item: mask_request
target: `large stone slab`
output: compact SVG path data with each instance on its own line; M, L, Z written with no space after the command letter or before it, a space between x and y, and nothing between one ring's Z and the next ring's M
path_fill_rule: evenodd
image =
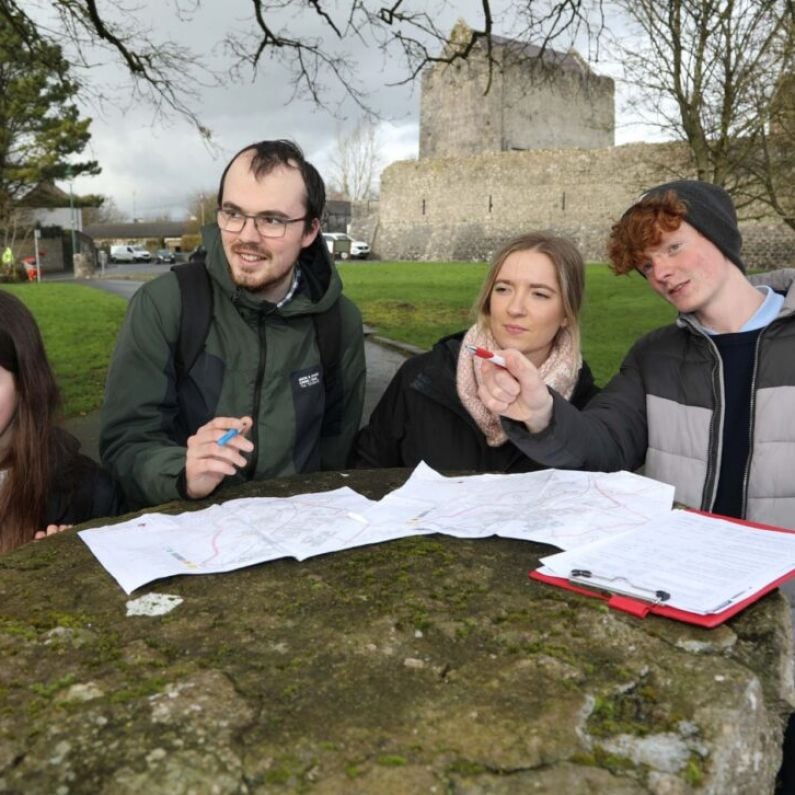
M164 616L127 616L127 598L73 532L22 548L0 560L0 791L8 793L147 795L305 792L328 793L754 793L771 792L780 760L783 718L793 707L792 645L788 605L776 592L722 627L709 631L653 617L641 620L607 610L600 602L527 580L527 573L550 547L497 538L470 542L440 536L417 537L298 562L283 560L223 575L170 578L135 593L175 594L183 601ZM277 496L349 485L374 498L403 482L406 472L390 470L291 478L250 486L234 493Z

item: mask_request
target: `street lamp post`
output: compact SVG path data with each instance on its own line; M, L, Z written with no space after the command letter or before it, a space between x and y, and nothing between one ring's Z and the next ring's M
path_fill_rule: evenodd
M74 198L73 189L73 173L71 167L67 167L66 176L69 181L70 211L71 238L72 256L72 266L74 270L74 258L77 252L76 247L75 218Z
M37 283L41 283L41 271L40 252L39 243L41 235L41 230L37 227L34 231L34 249L36 273L36 279Z

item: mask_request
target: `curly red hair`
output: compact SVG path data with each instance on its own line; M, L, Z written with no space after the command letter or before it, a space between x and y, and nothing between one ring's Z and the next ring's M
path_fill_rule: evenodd
M644 253L648 248L658 245L664 232L670 232L679 228L688 211L688 207L672 189L663 194L644 197L626 211L619 221L612 226L607 248L611 268L616 275L627 274L642 264Z

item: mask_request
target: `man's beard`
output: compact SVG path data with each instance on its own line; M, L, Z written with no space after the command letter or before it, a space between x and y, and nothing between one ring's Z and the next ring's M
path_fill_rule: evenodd
M241 269L239 265L236 269L229 265L230 275L234 284L253 293L258 293L277 284L283 280L291 279L292 268L288 267L282 272L274 272L273 267L274 259L270 252L256 246L239 244L232 247L231 251L232 255L250 254L260 257L260 261L252 264L252 270Z
M257 246L241 244L232 246L231 253L235 257L247 254L259 257L260 261L252 264L252 271L242 269L238 262L236 269L230 266L230 274L234 283L238 286L254 291L268 285L272 280L267 273L267 267L271 260L270 253Z

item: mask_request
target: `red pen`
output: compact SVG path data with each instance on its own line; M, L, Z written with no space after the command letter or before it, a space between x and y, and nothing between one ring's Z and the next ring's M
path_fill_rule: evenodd
M506 368L507 366L504 358L484 348L466 343L466 348L476 356L488 360L499 367Z

